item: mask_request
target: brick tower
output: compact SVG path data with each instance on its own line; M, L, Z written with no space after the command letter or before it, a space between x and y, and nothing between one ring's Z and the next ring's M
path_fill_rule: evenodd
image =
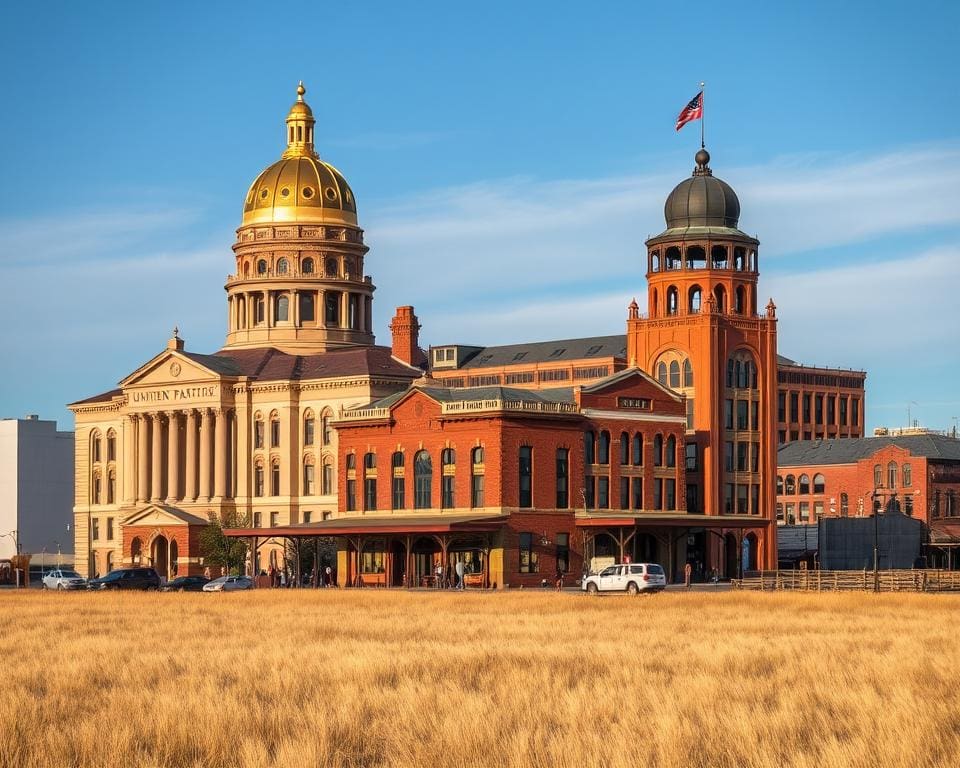
M703 537L701 546L708 566L727 576L736 576L741 554L744 569L775 567L777 560L775 522L777 346L775 307L771 299L761 314L757 303L758 240L737 229L741 205L733 189L711 173L709 152L702 148L696 155L695 171L672 191L665 202L666 231L647 240L648 313L642 317L635 301L628 307L627 352L630 363L652 373L660 382L687 395L687 512L695 514L757 517L757 528Z

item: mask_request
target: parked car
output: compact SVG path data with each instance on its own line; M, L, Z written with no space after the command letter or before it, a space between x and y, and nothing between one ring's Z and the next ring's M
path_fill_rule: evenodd
M116 589L133 590L157 590L160 586L160 577L153 568L128 568L114 570L102 577L88 581L87 588L106 590Z
M631 563L627 564L617 564L606 567L597 574L592 574L583 579L582 589L592 594L602 591L625 591L632 594L643 592L655 592L663 590L666 585L665 573L661 565L650 563Z
M180 576L164 584L160 587L160 591L168 592L197 591L202 591L203 588L210 580L202 576Z
M87 584L86 580L75 571L67 569L56 569L48 572L42 577L42 585L43 589L55 589L59 591L85 589Z
M203 585L202 590L205 592L245 590L253 588L253 581L249 578L245 576L222 576Z

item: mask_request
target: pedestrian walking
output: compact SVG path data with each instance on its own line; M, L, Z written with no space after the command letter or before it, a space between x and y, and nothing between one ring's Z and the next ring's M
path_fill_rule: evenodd
M556 571L555 578L555 587L558 592L562 590L563 584L563 571L558 567Z
M328 588L332 586L332 570L329 565L325 567L324 578L324 586Z
M457 580L456 587L458 589L464 589L464 562L461 560L457 560L455 568L456 576Z
M435 585L437 589L442 588L443 584L443 568L442 564L438 559L435 569Z
M692 567L689 561L684 565L684 582L687 589L691 589L692 573Z

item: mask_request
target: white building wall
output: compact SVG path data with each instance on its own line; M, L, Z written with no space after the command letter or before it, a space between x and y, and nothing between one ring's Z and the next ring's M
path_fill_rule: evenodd
M74 548L72 526L74 443L72 432L57 431L56 422L30 418L0 420L0 534L17 530L21 552L37 557L43 549L55 557L59 547L61 554L72 555ZM0 536L0 557L8 557L15 552L12 537Z

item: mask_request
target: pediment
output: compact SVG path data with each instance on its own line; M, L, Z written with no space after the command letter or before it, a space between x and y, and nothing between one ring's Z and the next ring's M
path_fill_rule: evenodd
M201 382L219 382L222 377L221 373L175 350L168 349L153 358L121 381L120 386L125 389L136 387L176 386Z
M662 398L666 395L672 400L678 401L682 398L678 393L663 385L652 376L639 368L633 367L619 372L597 382L582 388L582 393L588 395L615 394L626 395L631 394L652 396Z
M177 526L184 527L191 525L207 525L207 521L197 516L177 508L159 504L149 504L133 512L122 521L123 526L163 527Z

